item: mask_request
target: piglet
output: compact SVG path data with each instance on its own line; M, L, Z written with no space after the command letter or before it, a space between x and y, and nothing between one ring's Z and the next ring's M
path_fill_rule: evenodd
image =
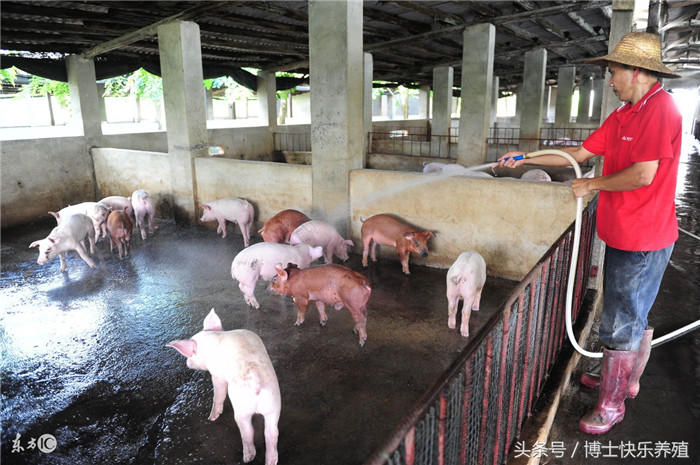
M355 322L354 332L359 334L359 346L363 346L367 338L366 329L367 305L372 289L367 278L360 274L342 265L332 264L300 269L291 264L284 269L280 263L275 266L277 274L269 284L267 290L278 294L292 296L296 304L298 311L297 319L295 325L300 325L304 322L309 302L314 301L319 314L321 326L325 325L327 321L327 315L325 311L325 304L331 304L337 311L346 306L350 312Z
M68 206L56 212L48 212L54 217L59 225L62 220L74 214L79 213L86 215L93 221L95 232L95 240L97 240L101 237L106 237L106 224L107 218L110 212L110 208L106 205L99 202L81 202L83 203Z
M246 303L256 308L260 308L254 294L256 284L259 279L270 281L276 274L275 267L276 263L292 263L301 268L305 268L313 261L321 256L323 252L321 247L312 247L306 244L300 244L295 246L270 242L260 242L247 247L237 254L232 263L231 272L233 279L239 282L239 288L243 292Z
M133 232L133 223L129 214L124 210L115 210L110 213L107 222L107 228L110 235L110 250L114 251L114 244L116 243L120 259L129 254L131 237Z
M431 232L420 232L387 214L378 214L362 221L361 234L363 246L362 266L368 267L368 256L371 247L371 260L376 262L376 248L378 244L387 246L394 247L401 263L404 274L410 275L408 263L411 252L417 253L422 257L428 257L427 240L435 235Z
M75 250L79 255L91 268L96 268L93 260L87 255L85 238L89 239L90 249L90 253L94 254L95 234L95 227L92 219L86 215L81 213L77 213L63 218L58 226L44 239L36 241L30 244L29 248L39 247L39 256L37 262L40 266L47 263L58 255L61 263L60 269L61 273L66 271L66 253L70 250Z
M147 237L145 226L146 215L148 215L148 233L153 234L155 229L159 229L155 219L155 205L154 201L145 190L140 189L133 192L130 198L136 220L136 224L139 228L141 232L141 236L144 241Z
M216 200L202 205L203 210L203 214L200 221L204 222L218 220L217 234L222 234L222 238L227 237L226 220L233 222L238 224L243 236L245 248L249 245L250 233L250 229L254 221L254 210L251 204L246 200L233 197Z
M272 242L289 244L291 234L297 227L306 222L310 221L310 218L303 213L299 211L291 209L286 209L278 213L266 221L262 228L258 232L262 237L265 242Z
M317 220L313 220L304 223L297 227L292 233L290 237L290 244L295 245L305 243L311 246L319 246L323 247L323 254L326 264L332 264L334 255L344 261L349 258L347 251L347 246L353 246L353 242L342 238L342 237L333 226L325 222Z
M133 223L134 217L134 211L133 206L130 199L126 197L120 196L109 196L100 200L99 203L103 204L109 207L111 211L119 210L123 210L127 212L131 217Z
M482 256L474 251L461 253L449 269L446 278L446 294L448 302L448 328L452 329L456 328L456 315L460 298L463 299L461 324L460 331L462 336L467 337L469 333L469 318L472 310L479 310L481 294L486 278L486 265Z
M247 463L253 460L256 454L252 418L255 413L264 416L264 433L266 449L265 458L265 465L276 465L278 461L278 424L281 408L281 397L277 377L270 358L261 339L253 332L243 329L224 331L220 320L213 308L204 321L203 330L187 340L173 340L166 345L174 348L187 358L187 366L192 369L207 371L211 374L214 391L213 406L208 420L214 421L220 416L227 393L233 407L235 420L239 428L243 445L243 461Z
M520 178L522 180L527 180L545 182L551 182L551 178L549 174L545 171L541 169L532 169L522 174Z

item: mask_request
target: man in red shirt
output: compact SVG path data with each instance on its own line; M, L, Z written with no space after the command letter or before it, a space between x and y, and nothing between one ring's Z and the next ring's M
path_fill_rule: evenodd
M564 149L580 164L596 155L605 157L601 177L574 179L571 187L576 198L598 191L597 234L606 245L603 304L599 337L605 346L600 376L585 373L580 380L585 386L601 388L597 406L580 420L579 426L582 431L593 434L603 434L624 418L624 399L636 397L639 387L639 380L648 360L653 329L647 327L647 316L656 297L678 233L674 202L682 133L681 115L671 97L658 82L659 77L680 77L665 66L661 59L661 44L657 35L646 33L630 33L623 37L611 54L587 62L608 66L611 76L609 84L618 98L625 103L609 115L600 127L581 146ZM569 161L557 155L543 155L525 161L531 165L567 166ZM509 152L498 160L502 167L519 167L525 160L512 160L519 152Z

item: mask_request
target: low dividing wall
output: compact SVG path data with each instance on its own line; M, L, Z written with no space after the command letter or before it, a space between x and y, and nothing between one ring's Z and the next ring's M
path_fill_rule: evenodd
M97 200L112 195L128 197L137 189L146 190L156 203L156 217L172 217L170 194L171 190L168 154L161 152L151 152L112 148L92 148L92 155L97 183Z
M576 203L569 187L560 184L524 181L440 176L433 174L365 170L356 170L351 173L350 188L353 238L357 240L356 252L361 253L361 219L380 213L390 213L422 230L429 230L437 235L428 241L430 256L424 259L412 254L410 262L448 268L463 251L476 250L485 258L489 275L517 280L521 280L575 218ZM381 256L397 259L394 249L381 247L377 250Z
M208 158L197 158L195 164L197 183L197 193L200 204L227 197L245 198L255 207L257 230L268 219L281 210L292 208L305 212L308 216L311 212L312 170L311 166L263 162Z
M93 200L95 188L92 165L86 149L83 137L68 137L64 138L2 141L1 146L0 165L2 190L1 201L1 209L2 227L31 222L49 216L48 211L56 211L65 206L88 200Z

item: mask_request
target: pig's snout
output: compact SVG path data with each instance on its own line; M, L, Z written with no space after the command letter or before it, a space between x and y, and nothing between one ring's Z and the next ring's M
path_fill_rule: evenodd
M422 249L420 253L421 257L425 258L428 257L428 253L427 249Z

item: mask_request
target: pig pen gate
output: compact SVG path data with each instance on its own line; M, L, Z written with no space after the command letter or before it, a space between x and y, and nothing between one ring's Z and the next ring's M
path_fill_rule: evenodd
M566 340L565 315L566 288L573 244L574 228L573 223L516 287L499 310L453 364L423 397L386 442L366 461L364 465L465 464L498 464L505 463L526 419L530 414L561 348ZM587 288L595 221L596 199L587 206L582 217L581 238L572 308L572 320L576 320Z

